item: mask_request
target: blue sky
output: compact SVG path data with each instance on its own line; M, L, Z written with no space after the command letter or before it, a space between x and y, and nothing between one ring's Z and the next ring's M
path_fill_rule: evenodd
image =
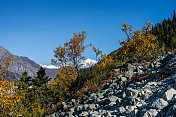
M116 49L120 47L118 40L125 39L125 36L121 29L122 27L122 23L126 22L131 25L136 29L138 29L143 25L145 21L150 21L154 24L160 22L165 18L169 18L173 12L174 9L176 9L176 0L145 0L147 1L139 0L75 0L0 0L0 45L4 46L7 49L12 53L19 56L25 56L31 59L40 64L44 64L49 65L54 54L53 51L57 46L62 46L64 42L68 42L71 37L73 37L73 32L79 32L83 30L87 31L88 36L85 43L91 43L101 50L105 53L108 54ZM88 48L85 53L86 58L95 59L95 55L92 50L92 48Z

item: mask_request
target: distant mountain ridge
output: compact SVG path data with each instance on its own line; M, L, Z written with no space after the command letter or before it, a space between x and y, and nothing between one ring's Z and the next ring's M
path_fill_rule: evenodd
M10 73L7 75L7 79L12 80L16 78L20 78L21 74L25 71L27 71L29 76L36 76L36 73L41 66L33 61L26 57L21 56L17 56L12 54L2 46L0 46L0 65L3 65L3 61L7 60L10 57L16 60L12 62L10 67L9 68ZM46 69L46 73L49 77L54 78L55 78L58 72L58 69L52 69L44 68Z

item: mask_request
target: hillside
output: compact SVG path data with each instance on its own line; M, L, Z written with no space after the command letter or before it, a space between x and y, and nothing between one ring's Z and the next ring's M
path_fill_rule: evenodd
M62 102L62 105L59 110L52 115L52 117L78 116L87 117L87 116L94 117L104 116L105 117L117 117L115 116L122 117L156 117L154 116L161 117L175 117L176 115L176 57L176 53L174 54L169 53L165 56L160 56L154 61L146 65L142 65L137 63L125 63L124 65L118 66L115 70L117 74L121 73L121 75L114 76L109 82L105 84L103 89L98 91L98 93L90 93L84 96L80 99L71 98L64 102Z
M2 46L0 46L0 65L4 65L3 64L2 62L6 60L10 57L15 59L16 60L12 62L10 67L9 68L10 73L7 75L7 79L12 80L16 78L20 78L21 74L25 71L27 71L29 76L35 76L36 74L36 73L40 67L40 65L38 64L26 57L21 56L17 56L12 54ZM55 78L56 74L57 76L58 70L56 69L50 69L46 68L46 74L52 78Z

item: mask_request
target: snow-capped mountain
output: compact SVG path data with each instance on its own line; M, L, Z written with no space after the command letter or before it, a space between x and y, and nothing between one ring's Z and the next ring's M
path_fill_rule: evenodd
M41 66L44 68L53 69L57 69L59 68L53 65L41 65L40 63L40 67Z
M98 62L94 60L87 58L89 59L83 60L85 61L80 62L80 66L78 67L81 69L90 67L97 63ZM53 65L41 65L40 63L40 66L44 67L42 68L53 69L57 69L59 68Z
M98 62L94 60L88 58L88 59L85 60L80 63L80 67L79 68L81 69L90 67L96 64Z

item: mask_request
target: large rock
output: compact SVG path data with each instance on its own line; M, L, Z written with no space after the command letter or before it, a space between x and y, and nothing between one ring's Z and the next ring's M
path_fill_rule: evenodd
M164 93L163 98L163 99L167 101L172 99L175 94L176 96L176 90L172 88L168 90Z
M158 99L152 103L151 108L157 109L160 110L164 108L168 105L168 102L164 100L161 98Z

